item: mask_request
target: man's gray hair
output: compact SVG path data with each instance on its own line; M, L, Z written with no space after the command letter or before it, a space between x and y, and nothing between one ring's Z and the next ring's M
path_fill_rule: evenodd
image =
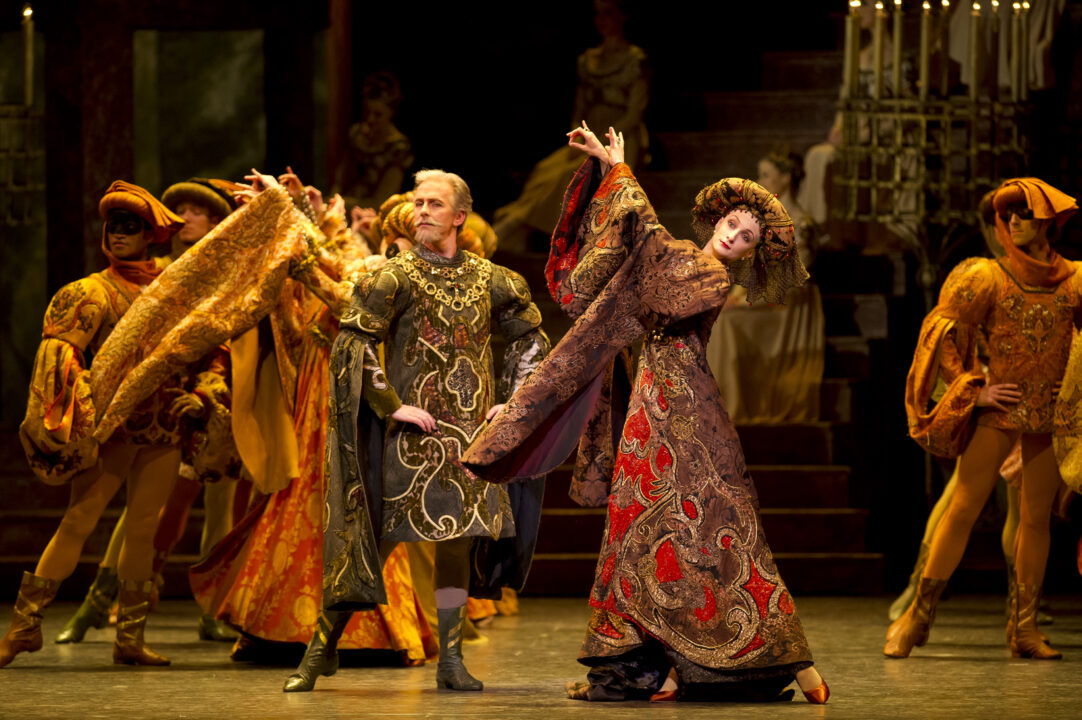
M454 211L464 210L467 214L472 211L472 196L468 185L459 175L438 169L423 169L414 174L414 191L423 183L429 181L440 181L448 183L452 187Z

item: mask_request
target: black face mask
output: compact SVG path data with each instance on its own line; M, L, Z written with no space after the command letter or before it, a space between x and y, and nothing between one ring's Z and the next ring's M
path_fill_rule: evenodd
M139 216L129 212L114 212L109 215L106 225L106 233L114 235L122 235L129 236L141 234L144 230L146 226L145 221Z
M1001 216L1005 222L1009 222L1012 215L1013 214L1017 215L1021 220L1032 220L1034 216L1032 209L1024 205L1011 205L1005 209Z

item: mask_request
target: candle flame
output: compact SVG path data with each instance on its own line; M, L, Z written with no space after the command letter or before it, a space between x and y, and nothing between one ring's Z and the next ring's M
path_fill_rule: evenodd
M973 10L979 12L981 9L980 3L978 2L974 2L973 5Z
M861 0L850 0L849 6L854 9L861 7Z
M901 8L900 7L902 3L902 0L894 0L894 3L897 8Z
M878 10L883 10L884 8L883 4L881 1L877 1L875 5L875 9Z
M1014 12L1019 12L1021 9L1021 4L1018 2L1014 2L1012 7L1016 11Z
M923 8L925 12L930 11L931 7L930 3L926 0L923 3Z
M991 4L994 10L998 10L999 4L999 0L991 0Z
M22 14L25 18L29 18L33 15L33 10L29 4L25 4L23 9Z
M944 8L949 8L950 3L949 0L942 0L942 4Z
M1028 11L1030 8L1030 3L1028 2L1023 2L1022 5L1023 9Z

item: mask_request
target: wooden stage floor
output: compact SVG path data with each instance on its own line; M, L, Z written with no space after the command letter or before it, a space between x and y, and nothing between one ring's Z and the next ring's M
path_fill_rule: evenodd
M585 676L575 659L587 614L583 600L523 598L521 616L497 618L485 631L488 641L465 647L467 666L487 684L483 693L438 692L434 683L435 664L414 668L377 666L343 667L335 677L320 679L313 693L283 694L280 687L291 666L263 667L230 661L229 645L196 640L197 607L191 602L167 601L151 619L148 634L153 646L174 660L170 668L115 667L111 661L112 630L91 630L83 644L60 646L50 642L75 606L64 602L49 609L45 624L46 645L41 652L21 655L0 672L0 719L56 718L126 720L130 718L207 718L237 720L273 718L499 718L505 720L540 718L902 718L1082 718L1082 596L1053 596L1054 624L1044 628L1066 657L1059 662L1012 660L1004 643L1003 600L994 596L956 596L942 602L930 643L907 660L888 660L881 655L888 599L807 597L797 602L818 666L834 693L828 706L808 706L799 695L793 702L762 705L650 704L592 704L564 699L564 681ZM9 604L0 613L3 628L11 618Z

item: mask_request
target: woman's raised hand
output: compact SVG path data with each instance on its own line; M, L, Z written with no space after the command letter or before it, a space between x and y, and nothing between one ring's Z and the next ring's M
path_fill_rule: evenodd
M624 138L622 132L617 132L614 128L610 126L606 135L609 140L609 145L607 149L610 161L613 165L625 162L624 147Z
M571 131L567 133L568 139L568 145L599 159L603 164L607 165L611 164L609 153L596 136L588 127L584 120L580 127L575 128Z
M624 142L622 133L615 131L611 126L606 134L609 141L608 147L604 146L583 120L581 127L575 128L567 134L569 138L568 144L600 160L605 171L612 165L624 162Z

